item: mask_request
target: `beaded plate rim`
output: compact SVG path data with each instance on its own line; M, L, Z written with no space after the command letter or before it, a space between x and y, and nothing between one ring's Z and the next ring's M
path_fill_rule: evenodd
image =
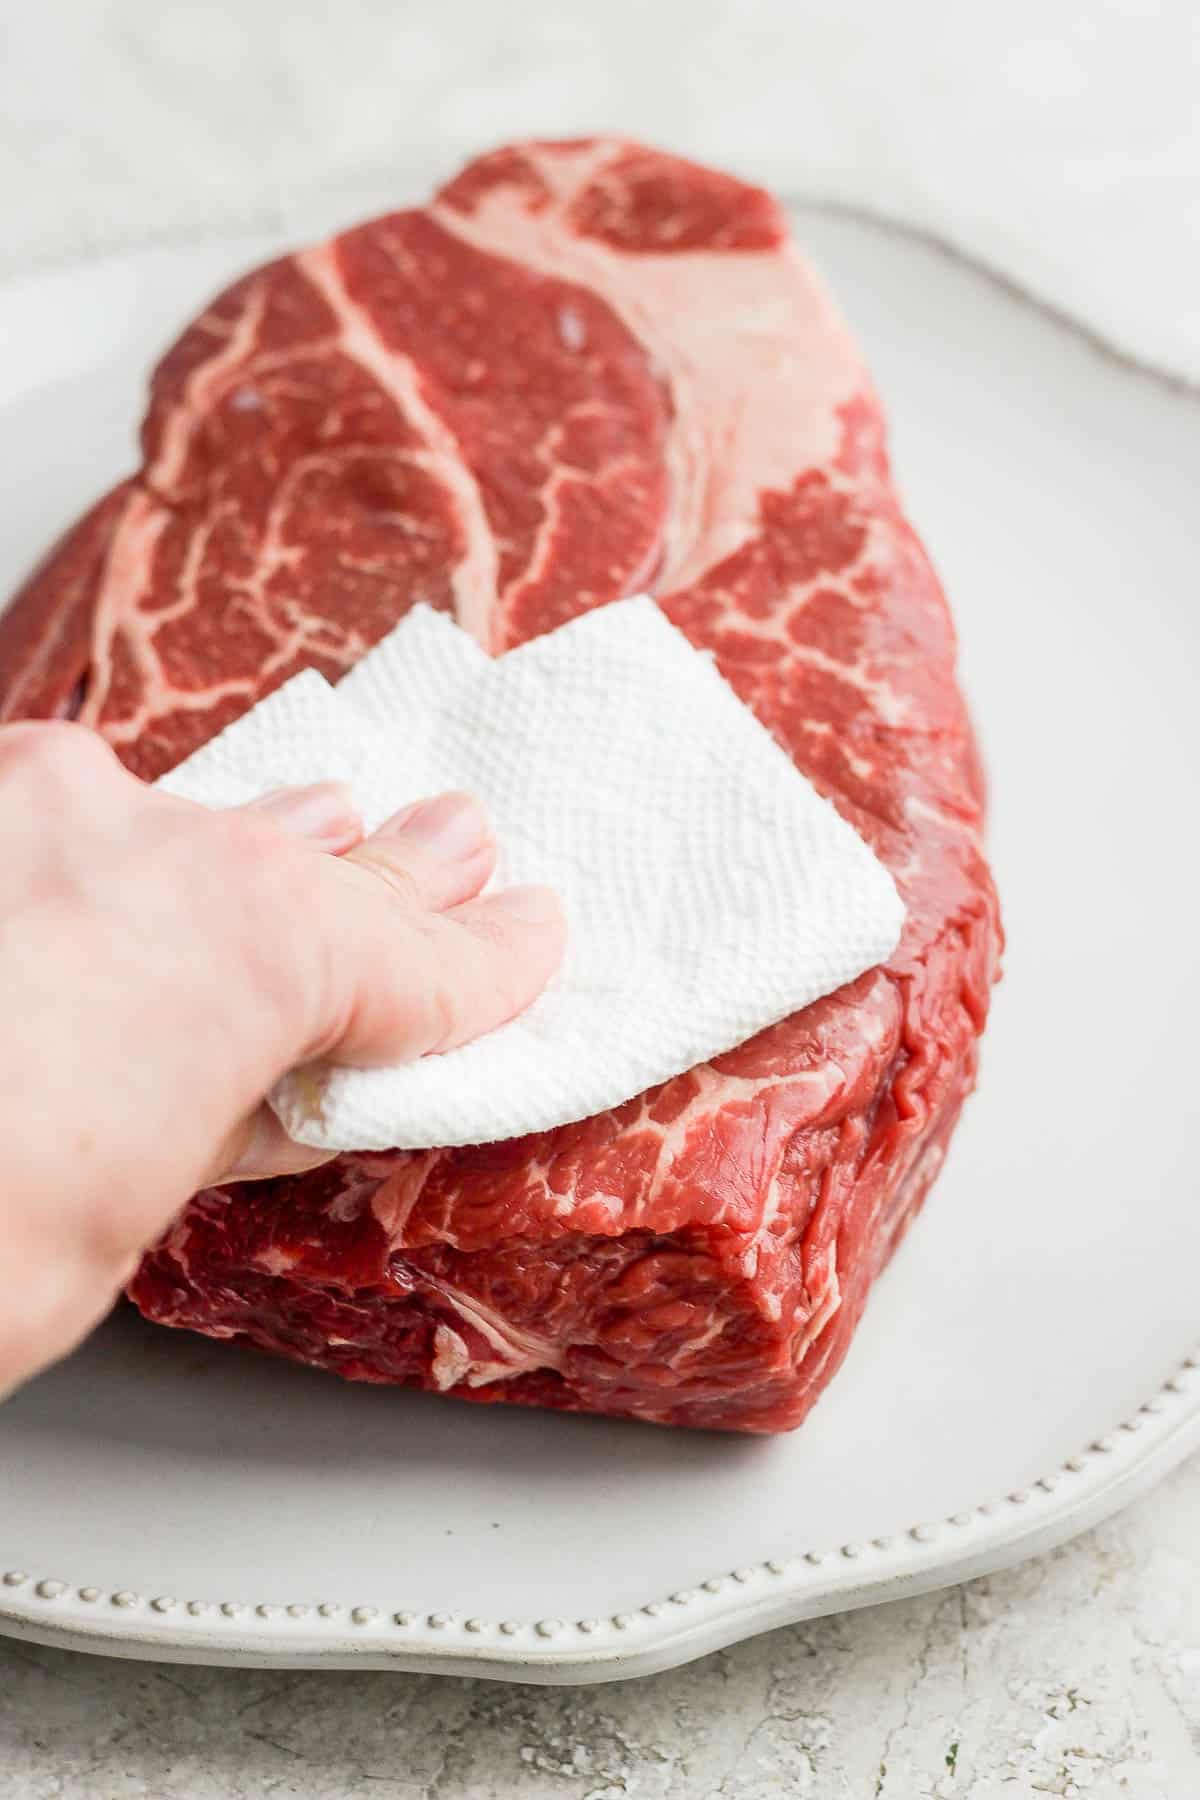
M407 1612L364 1600L349 1603L200 1598L109 1588L12 1565L0 1571L0 1634L73 1649L128 1657L268 1667L352 1667L452 1673L545 1683L613 1680L663 1670L779 1625L945 1586L1002 1568L1063 1543L1137 1497L1200 1445L1200 1344L1133 1413L1027 1486L885 1537L834 1545L736 1567L609 1617L515 1619L443 1612Z

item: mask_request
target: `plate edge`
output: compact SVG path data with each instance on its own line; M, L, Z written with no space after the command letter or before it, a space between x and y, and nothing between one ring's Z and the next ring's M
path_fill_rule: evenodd
M596 1682L653 1673L786 1623L922 1592L1001 1568L1064 1542L1132 1501L1200 1444L1200 1345L1135 1412L1027 1487L887 1536L744 1565L609 1617L519 1619L396 1610L381 1605L186 1599L73 1582L13 1566L0 1571L0 1633L58 1647L138 1658L269 1667L349 1667L449 1673L537 1683Z

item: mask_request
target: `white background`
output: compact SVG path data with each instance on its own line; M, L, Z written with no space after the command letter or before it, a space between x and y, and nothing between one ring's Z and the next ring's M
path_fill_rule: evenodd
M1181 2L840 5L608 0L511 7L484 0L176 5L135 0L45 0L6 12L0 49L0 258L10 270L152 235L301 216L314 205L369 209L478 146L515 133L614 125L739 167L792 193L830 197L929 229L1066 311L1125 352L1171 372L1200 376L1195 9ZM1200 1468L1193 1464L1121 1519L1051 1558L958 1591L801 1627L631 1687L555 1693L387 1676L253 1674L106 1663L14 1644L0 1646L0 1760L12 1795L325 1796L535 1797L757 1800L769 1794L996 1800L1043 1793L1120 1800L1173 1800L1200 1791Z
M310 219L316 198L386 207L399 171L435 177L475 150L512 136L615 128L736 167L792 198L831 198L929 231L987 263L1129 352L1175 372L1200 378L1200 10L1188 0L621 0L263 0L40 0L4 8L0 32L0 252L9 263L196 225Z

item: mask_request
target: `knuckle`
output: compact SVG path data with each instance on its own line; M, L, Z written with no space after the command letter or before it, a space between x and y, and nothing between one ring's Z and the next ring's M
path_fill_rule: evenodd
M9 725L0 728L0 766L9 773L25 773L31 778L54 783L74 782L114 764L113 753L104 740L86 726L67 721L44 721Z
M211 830L209 866L225 908L229 909L242 934L258 946L275 940L281 948L287 922L296 922L306 915L313 873L299 847L263 819L252 814L232 810L208 815L200 830ZM199 846L199 841L191 836L197 825L190 818L180 825L189 843Z
M255 870L271 863L277 863L289 846L263 817L252 812L230 809L216 815L223 835L227 854L238 868Z
M511 934L506 922L494 912L484 907L460 918L459 922L466 931L489 951L501 951L508 948Z
M378 879L392 897L408 910L418 908L421 896L420 884L414 871L401 858L380 854L376 847L365 845L352 852L347 860L357 863Z

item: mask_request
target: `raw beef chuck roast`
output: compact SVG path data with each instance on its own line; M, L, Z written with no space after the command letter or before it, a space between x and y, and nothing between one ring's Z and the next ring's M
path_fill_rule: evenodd
M305 665L337 677L419 600L445 610L495 654L644 585L894 872L908 909L904 938L891 962L734 1050L604 1115L536 1137L474 1148L349 1156L307 1176L200 1193L142 1265L129 1291L148 1318L257 1345L356 1379L413 1384L470 1399L612 1413L659 1422L770 1433L799 1423L841 1361L870 1288L938 1172L974 1070L1001 938L994 893L981 850L982 779L954 672L955 638L938 582L892 491L880 408L854 346L765 192L640 146L607 140L515 146L477 160L422 210L396 213L250 274L217 299L168 353L154 376L140 469L73 528L0 618L0 717L77 716L102 733L140 776L156 777Z

